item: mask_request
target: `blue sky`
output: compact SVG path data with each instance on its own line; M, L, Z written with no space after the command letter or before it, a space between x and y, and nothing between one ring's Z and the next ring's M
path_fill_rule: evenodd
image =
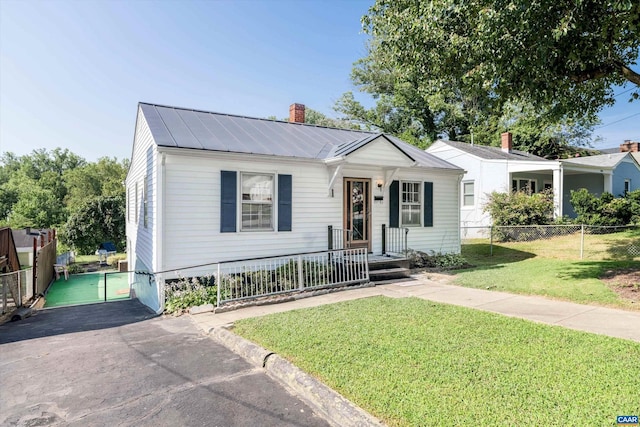
M38 148L67 148L91 161L103 156L130 157L137 105L140 101L258 117L287 117L290 103L299 102L335 118L332 106L341 93L354 89L349 77L353 62L365 55L365 38L361 31L360 19L374 0L320 1L307 0L231 1L66 1L0 0L0 152L10 151L22 156ZM595 132L604 139L597 147L617 147L624 139L640 140L640 114L612 125L607 124L640 112L640 102L628 104L626 94L617 97L618 103L601 114L603 127Z

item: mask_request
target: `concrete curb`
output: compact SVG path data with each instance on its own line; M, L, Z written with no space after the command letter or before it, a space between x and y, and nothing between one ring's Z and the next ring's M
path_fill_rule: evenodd
M237 335L223 327L209 329L209 334L224 345L256 366L264 368L268 375L282 384L291 392L306 402L320 416L336 427L348 427L385 426L382 422L354 404L335 391L301 370L283 358Z

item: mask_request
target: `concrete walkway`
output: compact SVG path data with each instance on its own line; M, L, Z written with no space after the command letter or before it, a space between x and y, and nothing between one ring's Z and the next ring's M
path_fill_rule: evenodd
M437 302L452 304L569 328L640 342L640 312L628 311L573 303L532 296L524 296L500 292L482 290L444 284L423 277L419 277L411 281L401 282L368 288L362 288L333 293L272 305L250 307L219 314L205 313L192 316L193 321L206 332L213 328L231 324L237 320L292 310L381 295L395 298L416 297Z

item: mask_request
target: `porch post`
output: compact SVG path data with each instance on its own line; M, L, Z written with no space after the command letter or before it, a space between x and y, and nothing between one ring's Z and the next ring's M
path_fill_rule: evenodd
M612 172L606 173L606 171L603 175L604 181L603 191L606 192L613 194L613 191Z
M382 255L385 255L386 253L386 224L382 224Z
M562 217L563 213L563 173L562 164L558 164L557 168L553 168L553 192L554 214L554 218L558 218Z

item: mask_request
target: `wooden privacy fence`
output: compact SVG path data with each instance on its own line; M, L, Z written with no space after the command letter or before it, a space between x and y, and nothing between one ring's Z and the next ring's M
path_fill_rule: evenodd
M57 238L53 238L53 239L36 251L35 266L36 276L34 294L36 295L43 294L53 279L54 275L54 264L56 263L57 249Z

